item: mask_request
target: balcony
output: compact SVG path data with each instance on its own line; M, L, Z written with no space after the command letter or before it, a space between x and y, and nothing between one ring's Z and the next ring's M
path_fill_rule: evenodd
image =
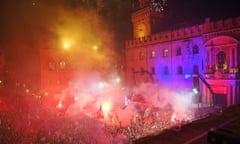
M227 79L225 80L230 79L228 80L234 79L238 79L240 77L239 70L238 68L222 69L217 69L217 70L214 68L209 68L205 70L204 78L205 77L207 79L224 79L222 80Z

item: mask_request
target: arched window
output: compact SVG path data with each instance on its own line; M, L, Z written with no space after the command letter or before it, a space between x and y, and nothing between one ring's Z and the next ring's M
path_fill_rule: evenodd
M193 68L193 74L198 74L199 72L198 66L196 64Z
M155 75L156 74L155 67L152 67L152 74Z
M169 71L168 66L165 66L164 69L164 75L168 75L169 73Z
M177 56L180 56L182 52L181 47L178 47L176 53Z
M199 53L199 49L197 45L194 45L193 48L192 52L193 50L193 54L198 54Z
M163 53L163 57L168 57L168 49L164 49Z
M183 74L183 70L182 66L178 66L177 73L178 74L180 75Z
M224 51L220 51L217 55L217 62L218 68L224 68L224 65L226 61L226 55Z
M156 57L156 53L157 52L153 51L151 53L151 58L155 58Z

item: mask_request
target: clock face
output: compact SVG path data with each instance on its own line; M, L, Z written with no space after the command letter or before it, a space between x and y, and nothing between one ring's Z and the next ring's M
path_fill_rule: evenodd
M144 24L139 24L137 28L137 33L138 37L142 37L146 36L146 25Z

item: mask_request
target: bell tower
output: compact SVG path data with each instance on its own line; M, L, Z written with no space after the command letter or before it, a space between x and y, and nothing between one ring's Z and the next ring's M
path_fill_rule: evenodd
M138 0L138 7L136 11L132 13L131 18L132 23L133 27L133 34L134 38L139 38L151 35L158 32L161 27L161 20L163 16L163 9L166 3L166 0L156 2L152 0Z

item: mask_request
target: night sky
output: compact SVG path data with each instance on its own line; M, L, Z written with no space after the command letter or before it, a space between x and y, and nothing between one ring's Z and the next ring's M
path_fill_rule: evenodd
M167 16L173 21L180 22L187 20L196 19L204 19L205 17L209 17L213 19L224 19L226 18L240 16L240 13L238 5L238 1L234 0L186 0L182 1L176 0L169 0L168 11L167 10L168 14Z
M56 10L60 7L67 11L73 11L79 8L85 7L83 8L94 10L100 15L107 26L108 30L113 32L114 34L113 40L115 41L117 49L118 50L124 47L124 40L132 38L132 28L131 24L130 15L132 11L131 6L131 0L84 0L2 0L0 7L0 16L1 20L0 27L0 41L1 49L4 47L8 47L8 41L11 41L11 39L18 39L15 37L27 37L24 39L33 39L32 35L38 35L38 34L46 36L47 34L52 35L46 27L53 24L55 19L55 14L54 10ZM238 10L238 0L186 0L182 1L178 0L167 0L168 5L165 9L165 16L163 20L165 24L167 30L169 26L173 26L176 24L184 22L194 21L203 22L205 17L209 17L213 20L224 19L231 17L235 17L240 16L240 10Z

